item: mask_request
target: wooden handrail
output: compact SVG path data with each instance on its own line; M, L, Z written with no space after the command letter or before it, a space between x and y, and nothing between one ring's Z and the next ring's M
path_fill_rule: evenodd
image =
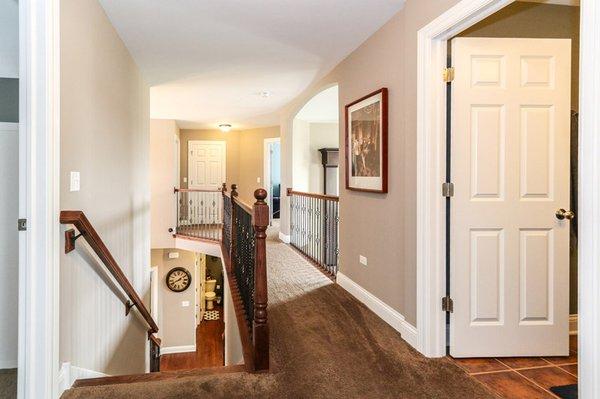
M174 193L181 192L201 192L214 193L218 193L222 191L222 189L221 188L213 189L192 189L176 188L175 186L174 191Z
M287 188L287 195L290 196L295 195L313 198L329 200L337 202L339 202L339 196L335 196L327 195L312 193L307 192L295 191L291 188Z
M126 305L126 315L130 310L135 305L150 328L149 332L150 334L158 332L158 327L152 316L114 258L102 240L93 226L82 211L67 210L60 213L60 224L73 224L81 234L75 235L74 229L65 230L65 253L71 252L75 247L75 240L82 236L102 261L124 291L130 300Z
M253 207L250 205L241 200L236 196L237 197L233 197L233 202L234 202L244 209L248 214L252 215L253 213Z

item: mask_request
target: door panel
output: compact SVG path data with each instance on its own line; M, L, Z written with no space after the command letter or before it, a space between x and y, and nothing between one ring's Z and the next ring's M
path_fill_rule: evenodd
M452 57L456 76L452 84L452 133L451 166L455 194L451 201L450 279L454 310L450 319L450 354L457 357L568 355L569 221L558 221L554 214L558 208L569 209L570 133L570 39L515 39L459 38L452 41Z

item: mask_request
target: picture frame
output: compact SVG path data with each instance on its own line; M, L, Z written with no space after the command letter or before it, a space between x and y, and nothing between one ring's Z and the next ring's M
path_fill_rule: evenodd
M377 193L388 193L388 88L381 88L345 106L345 181L347 190Z

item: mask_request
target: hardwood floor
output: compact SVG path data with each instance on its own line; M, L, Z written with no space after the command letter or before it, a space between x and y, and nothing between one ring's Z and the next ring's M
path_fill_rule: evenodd
M570 336L570 355L563 357L551 357L543 358L539 357L527 358L487 358L453 359L465 372L485 385L501 397L506 399L521 398L559 398L548 390L552 387L577 383L577 336Z
M223 312L221 306L215 306L215 310L219 310L219 320L204 320L197 326L196 333L196 352L161 355L160 371L168 371L187 370L212 367L224 366L224 331Z

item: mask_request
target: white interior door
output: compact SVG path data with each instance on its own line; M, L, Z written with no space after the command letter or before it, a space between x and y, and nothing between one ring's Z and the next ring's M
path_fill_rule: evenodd
M568 355L569 285L569 220L557 220L556 213L559 208L569 209L570 133L570 39L517 39L459 38L452 41L452 59L456 74L452 86L452 121L451 170L455 193L451 201L451 266L450 279L454 310L451 314L450 354L457 357Z
M188 146L188 186L190 189L205 190L210 190L213 192L201 192L187 193L185 199L189 206L188 222L192 224L219 224L222 220L222 202L221 193L213 191L222 188L222 183L226 182L226 141L189 141Z
M188 185L190 189L196 189L211 190L220 188L226 180L226 142L222 141L189 141L188 146L188 175L189 181Z

